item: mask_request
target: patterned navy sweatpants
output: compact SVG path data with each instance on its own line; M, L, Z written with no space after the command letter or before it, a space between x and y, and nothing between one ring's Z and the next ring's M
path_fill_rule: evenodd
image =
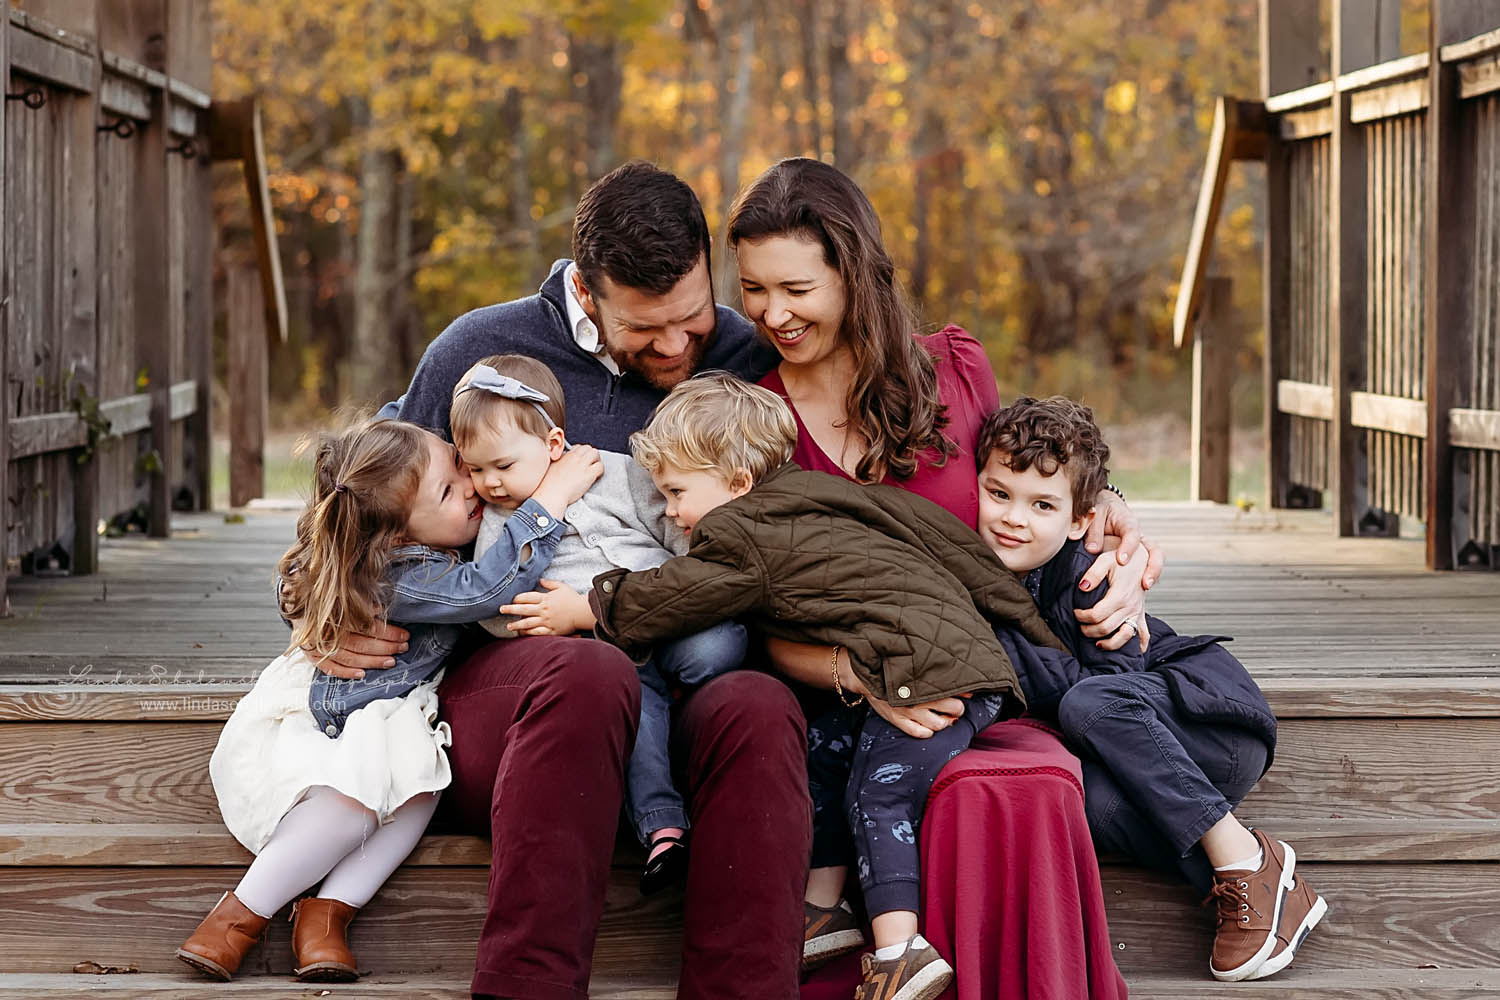
M809 723L809 779L814 808L813 868L848 864L852 853L870 916L897 910L920 911L920 855L918 837L927 795L941 767L971 744L976 734L1001 717L1007 700L1004 694L988 693L966 699L966 713L953 725L924 740L910 737L868 709L837 709Z

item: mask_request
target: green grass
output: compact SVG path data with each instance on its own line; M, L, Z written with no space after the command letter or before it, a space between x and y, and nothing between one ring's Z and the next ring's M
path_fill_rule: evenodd
M1149 463L1111 467L1110 481L1120 488L1130 500L1186 500L1189 496L1191 470L1189 461L1184 457L1158 459ZM1261 504L1265 486L1265 472L1262 454L1257 452L1241 461L1238 456L1231 469L1230 486L1230 500L1243 497Z
M298 441L297 436L276 434L267 437L264 455L264 497L271 499L305 499L310 491L312 474L310 457L305 454L294 458L292 453ZM213 445L213 503L216 510L229 509L229 468L228 453L229 443L227 438L215 438Z

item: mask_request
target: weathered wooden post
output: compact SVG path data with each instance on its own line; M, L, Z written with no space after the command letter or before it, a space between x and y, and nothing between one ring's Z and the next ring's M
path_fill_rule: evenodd
M9 433L7 413L0 411L0 617L7 617L10 612L7 582L9 564L8 545L9 527L12 515L8 479L9 453L8 442ZM0 295L0 392L8 385L7 368L8 342L8 299ZM10 78L8 38L9 32L9 17L0 17L0 82L8 94ZM7 176L5 149L7 101L0 99L0 178ZM10 286L7 279L9 262L5 253L5 240L0 238L0 289ZM8 231L5 207L5 184L0 182L0 235Z
M209 119L215 160L240 160L244 171L256 250L255 265L233 262L227 267L230 281L228 318L231 412L230 490L232 507L264 494L263 458L267 405L267 359L270 342L284 343L287 335L285 296L267 182L263 139L258 104L253 96L234 101L214 103Z
M1210 275L1206 280L1193 345L1193 376L1191 470L1191 499L1227 503L1229 499L1230 472L1231 404L1235 355L1232 318L1232 281L1228 276Z
M1263 250L1262 315L1264 330L1263 369L1266 507L1287 507L1291 491L1291 416L1278 405L1280 376L1289 352L1292 317L1292 259L1290 148L1276 129L1269 131L1266 142L1266 231ZM1262 0L1259 11L1260 81L1262 101L1319 83L1326 75L1320 47L1321 35L1318 7L1303 0Z
M1492 0L1433 0L1431 11L1426 205L1428 290L1426 310L1427 403L1425 500L1427 565L1434 570L1454 567L1455 454L1452 447L1450 411L1459 398L1460 379L1466 379L1471 318L1468 311L1472 290L1476 211L1473 148L1463 133L1458 67L1442 61L1442 48L1500 26L1500 4Z
M267 419L268 348L264 306L258 270L254 264L233 261L227 265L228 299L227 311L230 455L229 477L230 505L236 508L264 495L264 447Z
M1337 88L1339 76L1399 56L1399 5L1384 0L1336 0L1333 19L1332 72L1335 83L1332 105L1331 167L1333 187L1331 211L1331 318L1329 364L1333 401L1330 466L1337 533L1344 537L1363 533L1359 523L1367 492L1364 483L1367 463L1362 459L1363 431L1354 425L1351 412L1352 393L1362 390L1366 382L1365 345L1368 324L1367 223L1369 214L1365 132L1351 117L1352 95Z

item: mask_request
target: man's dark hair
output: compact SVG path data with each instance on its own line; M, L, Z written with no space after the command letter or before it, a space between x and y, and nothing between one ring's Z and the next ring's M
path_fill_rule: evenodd
M709 233L702 207L694 192L675 175L644 161L633 161L616 168L595 182L578 202L573 223L572 253L586 287L596 296L600 295L602 276L627 287L658 295L667 294L701 259L708 262Z
M1081 517L1094 507L1098 494L1108 481L1108 462L1110 450L1088 407L1062 396L1055 396L1044 400L1023 396L1010 405L989 415L982 424L975 452L977 466L982 471L996 450L1007 456L1006 465L1015 472L1023 472L1035 465L1042 475L1053 475L1059 467L1065 468L1074 493L1073 517Z

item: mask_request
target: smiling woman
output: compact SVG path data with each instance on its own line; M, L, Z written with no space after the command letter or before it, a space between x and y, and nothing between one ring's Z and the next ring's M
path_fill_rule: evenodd
M792 158L773 166L738 197L729 220L729 242L737 253L745 311L782 360L761 383L786 398L797 418L798 440L793 460L807 468L864 482L886 482L924 496L974 528L978 517L977 436L985 414L999 407L995 379L980 343L955 326L921 337L880 236L879 222L867 198L847 176L819 161ZM992 725L942 770L919 828L891 834L923 840L920 898L924 935L956 969L960 1000L1009 1000L1032 996L1123 997L1124 984L1114 966L1099 880L1083 808L1078 764L1051 732L1011 718ZM954 698L899 709L869 695L830 647L771 639L767 648L778 669L831 694L812 731L841 710L830 689L863 695L871 710L910 736L930 737L966 714L966 700ZM843 797L846 774L820 776L817 783L804 962L839 953L822 938L823 916L838 913L851 851ZM918 941L916 913L899 908L879 913L873 922L877 947ZM859 970L831 964L803 986L804 1000L847 997ZM885 947L865 969L866 980L902 959L883 960Z

